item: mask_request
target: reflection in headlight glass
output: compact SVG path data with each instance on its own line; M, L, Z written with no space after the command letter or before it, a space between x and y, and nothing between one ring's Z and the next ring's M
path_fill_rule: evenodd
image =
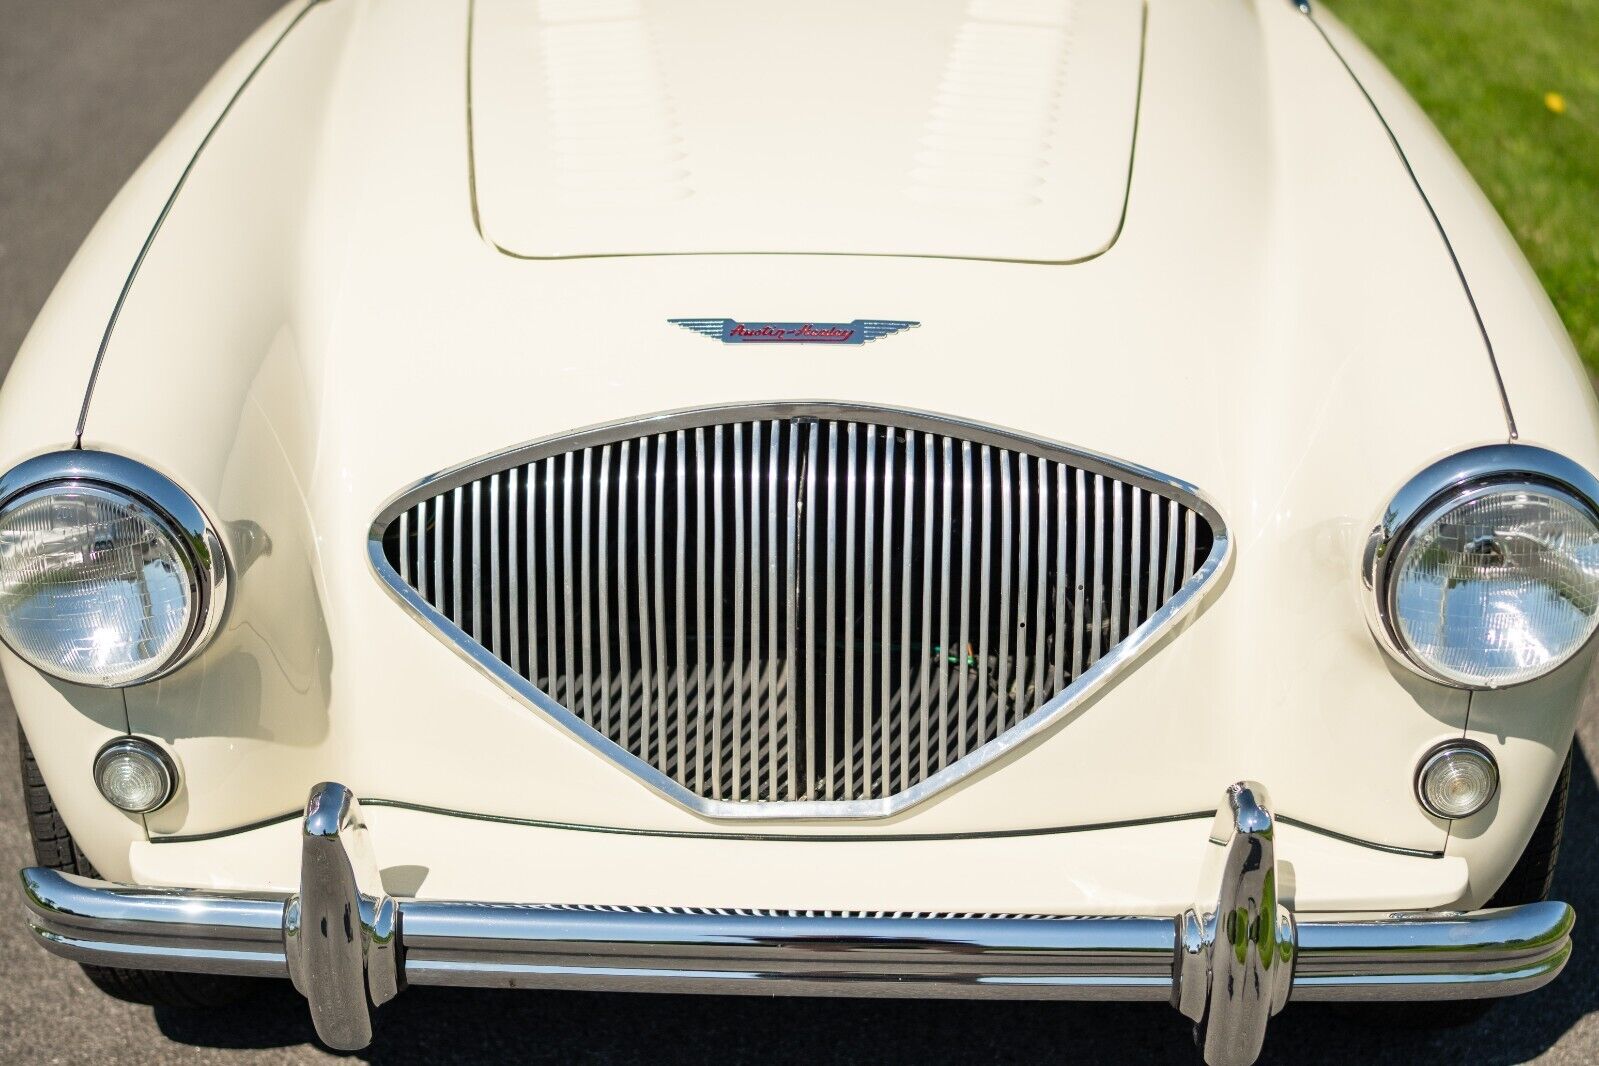
M1599 530L1585 508L1558 490L1519 485L1484 492L1434 510L1419 523L1393 563L1391 598L1395 628L1406 647L1438 673L1459 683L1490 687L1527 680L1550 670L1583 645L1599 618Z
M100 685L128 684L154 673L180 651L195 610L185 552L150 508L117 492L92 485L72 484L40 488L18 499L0 514L0 633L15 652L44 671L67 680Z

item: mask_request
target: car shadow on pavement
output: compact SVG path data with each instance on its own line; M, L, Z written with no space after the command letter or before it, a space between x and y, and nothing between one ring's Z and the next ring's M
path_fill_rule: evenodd
M376 1043L353 1057L374 1063L519 1062L698 1063L708 1060L773 1063L1030 1061L1059 1057L1066 1048L1082 1062L1198 1062L1187 1023L1166 1006L1148 1004L1067 1004L876 999L850 1000L497 991L419 988L409 990L379 1014ZM1462 1061L1487 1064L1524 1062L1547 1050L1599 1002L1599 922L1580 920L1599 911L1599 784L1579 749L1554 897L1574 904L1579 916L1573 960L1557 982L1528 997L1502 1002L1478 1022L1452 1029L1430 1029L1414 1023L1429 1016L1426 1004L1401 1009L1293 1004L1272 1022L1262 1063ZM304 1004L286 982L273 982L272 990L243 1010L211 1014L157 1010L156 1022L167 1038L194 1046L216 1048L274 1048L317 1044Z

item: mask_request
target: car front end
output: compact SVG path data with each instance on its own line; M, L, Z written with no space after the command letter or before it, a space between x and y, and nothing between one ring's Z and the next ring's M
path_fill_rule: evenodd
M1198 1025L1207 1062L1252 1062L1273 1014L1295 1000L1470 999L1526 992L1556 977L1571 950L1572 909L1515 886L1562 788L1576 718L1587 703L1599 582L1599 415L1570 344L1504 230L1425 121L1333 20L1282 1L1203 11L1178 3L971 4L882 16L840 40L823 12L770 11L781 54L696 6L316 1L291 5L241 51L131 182L61 281L0 396L0 662L52 805L92 867L24 870L30 923L45 947L91 966L292 978L331 1046L369 1043L372 1009L411 984L808 994L1168 1000Z

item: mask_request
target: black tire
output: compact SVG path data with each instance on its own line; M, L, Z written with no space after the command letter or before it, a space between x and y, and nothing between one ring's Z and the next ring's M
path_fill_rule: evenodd
M1530 840L1505 881L1487 904L1487 908L1517 906L1546 900L1550 892L1562 840L1574 750L1568 750L1567 758ZM1387 1005L1368 1009L1368 1014L1394 1028L1439 1030L1458 1028L1475 1024L1491 1012L1500 1000L1488 999L1446 1001L1430 1004L1408 1004L1390 1009Z
M266 982L260 979L147 970L132 970L82 964L82 971L97 988L116 999L144 1005L190 1009L215 1009L239 1005L257 994ZM56 808L19 723L18 740L24 796L34 854L40 866L91 878L100 877L73 839Z
M1568 755L1538 824L1523 853L1504 882L1487 904L1489 908L1521 905L1548 899L1563 837L1563 826L1567 809L1574 751L1568 749Z

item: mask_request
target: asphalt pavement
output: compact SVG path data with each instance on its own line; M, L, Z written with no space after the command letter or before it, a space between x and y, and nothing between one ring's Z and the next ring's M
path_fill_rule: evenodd
M849 1062L1197 1062L1184 1022L1164 1006L773 999L411 989L380 1012L377 1043L352 1057L378 1063L524 1062L601 1063L793 1062L813 1066ZM67 261L116 190L233 47L278 5L272 0L0 0L0 369L8 363ZM194 1014L111 1001L88 984L76 967L48 955L26 935L19 891L5 872L32 863L20 796L12 705L0 688L0 874L8 878L0 898L0 1063L310 1063L336 1056L317 1044L303 1004L285 983L245 1009ZM1574 961L1554 985L1532 996L1502 1003L1476 1025L1440 1032L1421 1027L1425 1004L1393 1011L1294 1005L1272 1022L1264 1063L1599 1063L1599 794L1592 752L1599 752L1599 723L1588 721L1573 779L1565 847L1554 892L1578 908Z

